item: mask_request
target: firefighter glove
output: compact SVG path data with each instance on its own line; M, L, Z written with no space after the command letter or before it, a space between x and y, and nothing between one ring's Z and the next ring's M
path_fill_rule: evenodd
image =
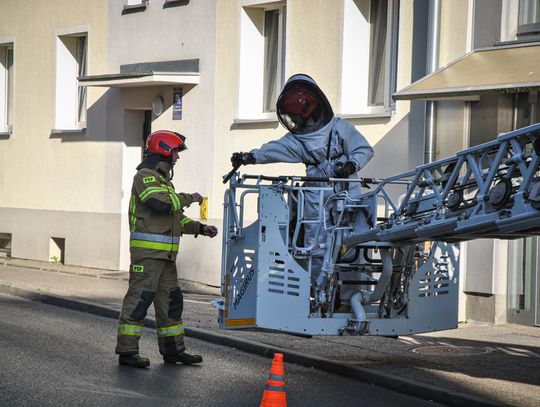
M196 202L200 204L203 202L203 196L196 192L194 193L192 193L191 196L193 200L193 202Z
M200 231L201 234L212 238L216 236L218 232L218 229L214 226L201 224Z
M338 178L348 178L348 177L356 172L356 166L354 162L350 161L349 161L345 163L344 164L340 163L337 164L334 170L334 175Z
M231 157L231 162L233 166L234 167L238 168L242 165L255 164L256 160L252 153L246 152L238 152L233 154Z

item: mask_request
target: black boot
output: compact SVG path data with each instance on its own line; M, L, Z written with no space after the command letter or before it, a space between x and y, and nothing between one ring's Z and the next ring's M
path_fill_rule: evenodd
M119 364L131 367L135 367L140 368L146 367L150 365L150 362L148 358L141 357L140 355L136 354L132 355L120 355L119 358Z
M182 363L186 365L196 364L197 363L201 363L203 359L202 360L202 356L198 355L192 355L185 352L184 352L174 355L164 355L163 358L165 363L175 364L176 363Z

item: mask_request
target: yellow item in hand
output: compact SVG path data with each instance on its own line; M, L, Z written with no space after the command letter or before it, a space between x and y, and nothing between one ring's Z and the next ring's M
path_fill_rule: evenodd
M200 220L203 221L207 221L208 219L208 197L203 197L203 200L201 204L200 205Z

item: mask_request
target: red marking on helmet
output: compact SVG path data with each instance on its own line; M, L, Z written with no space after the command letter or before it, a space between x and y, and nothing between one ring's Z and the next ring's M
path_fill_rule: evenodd
M187 148L185 144L185 137L178 133L170 131L164 130L159 130L154 132L148 136L146 149L149 153L153 153L160 154L164 156L168 157L172 156L173 150L178 149L179 151L183 151Z
M311 116L315 111L318 107L318 102L316 98L310 93L300 90L292 90L285 93L282 98L281 103L281 107L284 113L292 113L301 115L303 118L307 118Z

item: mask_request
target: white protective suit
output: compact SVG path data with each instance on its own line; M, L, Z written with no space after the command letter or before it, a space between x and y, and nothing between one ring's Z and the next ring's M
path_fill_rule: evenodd
M306 167L306 176L311 177L335 177L334 168L346 162L354 162L357 172L370 160L374 153L372 148L364 137L349 123L342 119L335 117L332 112L332 117L329 122L317 131L301 134L287 133L281 138L267 143L258 148L250 151L258 164L282 162L293 163L304 163ZM325 242L327 233L321 226L320 233L316 236L317 225L307 224L304 230L304 246L307 247L313 244L315 238L318 243L312 253L312 279L316 280L320 272L325 251L320 249L320 244ZM305 193L305 202L304 211L306 219L317 219L319 210L319 200L318 193ZM349 183L349 193L352 197L360 195L360 182ZM309 76L302 76L303 81L311 80L314 86L318 86ZM358 174L354 173L348 179L358 179ZM287 83L285 89L295 77L301 76L296 74ZM310 182L310 186L327 185ZM329 191L324 198L324 201L330 194Z

